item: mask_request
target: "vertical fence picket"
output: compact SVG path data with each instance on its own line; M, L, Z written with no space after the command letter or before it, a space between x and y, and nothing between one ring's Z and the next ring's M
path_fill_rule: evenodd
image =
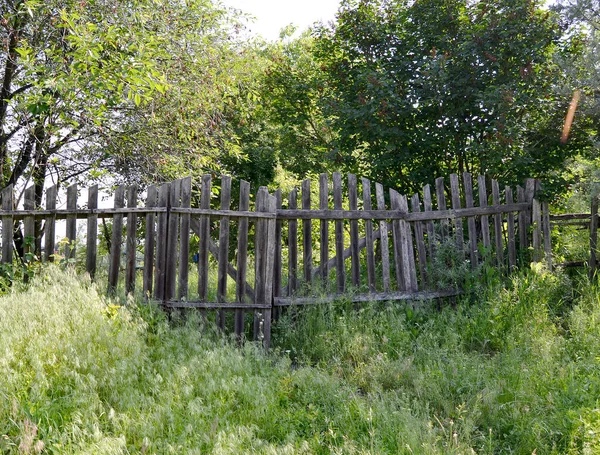
M329 267L328 269L329 249L329 221L323 218L320 222L320 267L322 283L325 289L328 289ZM325 172L319 176L319 206L320 210L328 210L329 206L329 199L328 176Z
M381 220L379 224L380 228L381 264L382 262L382 272L383 292L390 292L390 271L389 248L388 228L388 224L386 220ZM376 190L377 210L386 210L385 206L384 189L382 185L376 182Z
M282 254L282 219L276 219L275 224L275 239L274 237L275 244L273 278L273 297L280 297L282 289L282 263L283 259ZM282 194L281 190L276 190L273 195L275 198L275 213L282 208ZM279 308L275 307L273 310L273 318L278 321L279 315Z
M402 250L402 260L404 280L406 286L406 290L413 292L418 291L418 286L415 261L413 239L411 224L404 220L400 220L400 227ZM399 209L400 213L408 214L409 212L407 199L405 195L401 195L399 199Z
M442 211L447 210L445 191L444 178L440 177L435 180L436 190L437 210ZM445 241L449 234L449 225L448 220L442 220L440 223L441 230L440 235L442 241Z
M359 243L358 220L350 220L350 237L351 259L351 268L352 284L356 290L360 287L360 263L359 248L358 241ZM348 174L348 181L349 207L350 211L358 211L358 203L357 180L356 175L352 174Z
M266 350L270 348L271 340L272 307L273 301L273 273L274 269L276 245L275 238L275 234L276 222L274 218L270 218L265 221L266 246L265 250L264 293L263 303L266 307L263 311L263 326L262 330L263 346ZM269 196L267 192L267 197L265 207L265 212L274 213L276 212L277 199L273 196Z
M69 243L65 245L65 260L74 260L76 252L77 217L74 215L67 215L66 224L66 237ZM77 210L77 184L73 184L67 188L67 210Z
M189 262L190 234L190 228L191 218L189 214L180 214L180 235L179 258L179 269L178 300L187 300L188 295L189 273ZM191 177L186 177L181 180L181 202L180 204L182 208L191 208Z
M312 245L312 220L308 219L302 219L303 239L303 261L304 283L310 283L312 279L312 262L313 258ZM302 182L302 210L311 210L310 179L307 179Z
M519 245L520 257L526 255L526 250L528 246L527 217L527 211L521 210L518 214ZM523 187L517 185L517 200L520 204L526 202L525 195L525 191Z
M88 189L88 208L91 212L87 217L87 228L86 251L86 270L92 279L94 279L96 273L97 253L98 216L92 212L98 208L98 185L94 185Z
M543 226L544 246L544 250L547 267L549 271L552 271L553 266L552 261L551 232L550 219L548 203L546 200L542 204L542 220Z
M343 220L335 220L335 235L336 257L336 271L337 293L345 293L345 274L344 251L344 241ZM342 185L341 174L336 171L333 175L334 207L335 210L342 210Z
M245 302L246 286L247 264L248 240L248 218L239 218L238 227L237 266L236 295L236 301L240 303ZM242 180L240 184L239 211L249 211L249 200L250 184ZM237 338L241 339L244 329L244 311L240 309L235 311L234 322L234 331Z
M118 283L121 257L121 246L122 240L123 218L123 214L115 214L113 218L110 255L109 262L108 287L108 293L113 294L116 292ZM116 188L114 198L114 208L119 209L124 207L125 186L121 185Z
M255 225L255 304L260 305L264 305L265 295L265 274L267 243L267 237L268 227L265 219L258 218ZM254 341L260 340L264 318L264 310L254 310L253 327L253 337ZM265 212L267 207L269 194L266 187L260 187L256 199L256 212Z
M435 236L434 225L433 221L428 221L425 223L426 227L428 248L429 255L431 260L433 259L435 248ZM423 203L425 212L429 212L433 211L431 189L429 183L423 187Z
M152 212L147 212L145 220L145 230L144 253L143 287L144 297L149 299L152 294L153 288L153 273L154 261L155 239L155 221L156 215ZM156 207L158 193L156 185L152 185L147 189L146 207L150 209Z
M227 267L229 263L228 254L229 256L229 241L230 221L228 216L222 216L220 220L219 243L218 275L217 290L217 302L227 302L227 278L228 274ZM221 179L221 210L230 210L231 200L231 177L223 175ZM220 309L217 315L217 326L221 329L225 329L225 311Z
M9 184L2 192L2 210L9 213L2 216L2 264L7 265L12 265L13 251L13 240L14 230L13 217L10 213L13 209L14 201L13 185Z
M288 296L294 295L297 288L298 240L298 223L296 219L291 219L288 224ZM288 204L288 208L291 210L297 210L297 189L295 188L289 193Z
M592 198L591 205L590 235L590 250L589 271L588 271L590 280L596 276L597 268L597 257L598 251L597 252L598 243L598 230L599 218L598 214L599 206L599 199L597 196Z
M542 260L542 222L541 205L539 201L535 197L532 201L532 222L533 230L532 235L533 257L533 261L537 263Z
M392 221L393 246L394 254L394 259L396 278L397 285L399 290L403 291L407 290L407 282L404 277L402 264L403 254L402 235L401 231L400 220L396 219ZM389 190L390 196L391 209L395 211L400 211L400 195L396 190L391 189Z
M491 240L489 226L489 215L482 215L480 219L481 225L481 231L483 246L487 254L491 253L490 252L491 244ZM488 207L488 198L486 180L485 176L479 174L478 179L478 189L479 207Z
M172 208L180 207L181 183L180 179L171 182L168 205L168 221L167 225L166 250L165 291L164 300L172 300L176 297L178 246L179 214L171 212Z
M157 230L156 237L156 261L154 283L154 297L156 300L163 301L165 297L166 255L167 257L167 244L166 240L168 225L168 215L166 211L158 214ZM157 207L167 209L170 195L170 183L163 183L158 190L158 198Z
M414 223L415 234L415 238L417 245L417 250L419 270L419 274L423 287L427 287L428 283L426 266L427 260L426 249L424 239L423 223L418 221ZM411 209L414 214L420 212L420 202L418 194L414 194L411 199Z
M209 261L208 252L209 254L210 230L210 218L207 214L200 217L198 261L198 293L200 301L206 301L208 295ZM210 209L212 178L210 174L203 174L202 179L200 209Z
M502 230L502 215L498 213L494 215L494 238L495 242L496 264L500 268L504 263L504 256L503 254L504 246ZM492 201L493 205L497 207L500 206L500 194L499 185L497 180L492 180Z
M368 287L370 292L376 292L376 287L375 260L374 251L373 228L373 221L369 219L365 221L366 258L367 260L367 271ZM366 212L372 210L372 198L370 181L365 178L361 179L363 194L363 207Z
M27 264L33 261L32 255L35 253L35 218L32 216L28 216L24 218L24 244L23 249L24 259ZM35 186L32 185L25 190L24 197L24 210L35 210ZM29 274L24 274L24 281L28 282L29 278Z
M44 257L46 261L52 262L54 261L55 241L55 215L48 215L45 222L44 231L45 244L44 246L45 252ZM57 186L55 185L47 189L46 194L46 211L54 211L56 208Z
M515 224L514 213L509 212L507 216L507 225L508 237L507 241L508 253L508 259L509 271L512 272L516 265ZM514 201L513 192L511 188L507 186L505 189L505 200L506 204L512 204Z
M459 180L457 174L450 174L451 193L452 207L455 210L461 208L460 192L459 187ZM455 240L457 248L460 253L460 257L464 259L464 243L463 222L462 218L455 218Z
M469 242L469 250L471 266L472 268L476 268L478 263L478 248L477 233L475 217L468 217L467 222ZM465 199L465 204L466 208L474 208L474 203L472 177L471 173L465 172L463 175L463 179Z
M135 213L128 213L127 218L126 257L126 293L133 293L135 290L136 268L136 253L137 255L136 244L137 216ZM128 188L127 195L127 208L137 208L137 185L132 185Z

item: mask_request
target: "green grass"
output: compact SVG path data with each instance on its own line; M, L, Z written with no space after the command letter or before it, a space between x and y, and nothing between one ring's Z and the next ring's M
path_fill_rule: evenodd
M483 289L478 296L438 310L428 305L418 308L388 304L368 304L358 312L345 302L302 310L290 310L275 327L275 348L269 355L249 342L242 348L204 326L197 313L174 314L170 322L160 310L131 301L123 307L107 301L90 283L50 267L40 272L33 285L0 298L0 453L103 454L155 453L374 454L599 453L600 443L600 290L582 280L573 282L563 275L533 269Z

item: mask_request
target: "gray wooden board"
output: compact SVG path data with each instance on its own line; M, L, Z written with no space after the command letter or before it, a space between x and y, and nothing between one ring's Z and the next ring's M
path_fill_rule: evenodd
M417 292L401 291L390 292L384 293L362 294L343 296L310 297L304 298L276 298L274 304L277 306L285 306L304 305L319 304L337 301L341 299L351 302L397 301L425 301L442 298L457 296L463 294L462 290L450 289L452 290L428 291L421 291Z
M77 217L72 215L67 217L66 224L66 237L69 243L65 245L65 259L75 259L76 249L77 221ZM67 210L77 210L77 184L72 184L67 189Z
M219 242L219 258L218 267L217 290L217 301L223 302L227 302L227 266L229 263L228 257L229 253L229 240L230 222L229 217L223 216L220 221ZM231 177L223 175L221 178L221 210L229 210L231 205ZM224 329L225 325L225 311L220 311L217 316L217 325L220 329Z
M2 264L12 264L13 250L13 238L14 232L13 217L7 214L2 216ZM2 208L4 211L8 211L12 210L14 202L13 185L9 184L2 192Z
M414 224L415 234L415 238L417 246L418 263L421 282L424 287L428 287L427 266L427 257L424 236L424 230L421 222L417 222ZM411 199L411 208L413 212L420 212L420 202L418 194L414 194Z
M240 218L238 226L237 266L236 289L236 303L245 303L246 287L247 264L248 244L248 218ZM241 180L240 184L239 210L249 210L249 200L250 184L246 181ZM239 340L244 332L244 313L243 309L237 309L234 318L234 331Z
M460 192L459 187L459 182L457 174L451 174L450 177L451 190L452 208L456 210L461 208ZM455 240L458 251L463 252L464 248L463 220L460 217L455 220Z
M438 177L435 182L436 189L437 209L439 211L446 211L447 208L445 192L444 177ZM449 225L447 219L442 219L440 224L441 226L441 240L444 241L448 237L449 233Z
M168 221L166 241L166 258L165 281L165 299L170 300L176 297L177 271L178 245L179 215L171 212L168 213ZM171 183L168 205L169 209L180 206L181 180L177 179Z
M434 255L435 249L435 230L433 221L426 221L427 242L428 246L428 252L432 260ZM429 212L433 211L432 197L431 192L431 188L429 184L428 184L423 187L423 204L425 212Z
M393 241L394 261L396 278L397 288L402 291L407 291L407 284L404 279L404 276L402 272L402 260L403 256L402 247L402 237L400 224L400 220L392 220L392 227ZM389 193L391 206L393 210L400 210L400 196L398 192L390 188Z
M56 208L57 186L55 185L46 190L46 209L48 212L46 219L44 230L45 246L45 260L50 262L54 261L55 239L55 223L56 217L52 214Z
M24 253L26 261L31 262L29 256L33 255L35 250L35 219L32 217L26 217L24 220ZM35 186L31 185L24 191L24 208L32 210L35 208Z
M593 197L591 203L591 209L590 238L590 252L589 271L589 275L590 279L595 277L597 272L598 236L598 229L599 219L598 215L599 201L598 197Z
M198 294L200 300L206 300L208 295L208 286L209 266L208 247L210 239L210 219L207 215L200 218L199 246L198 255ZM212 179L211 174L204 174L202 177L201 195L200 208L209 210L210 206Z
M320 267L323 286L327 289L328 285L329 270L327 266L329 258L329 224L328 220L320 220ZM329 198L328 175L324 173L319 176L319 192L320 190L319 207L320 210L329 210Z
M352 251L351 258L351 275L354 288L360 288L360 261L358 243L359 239L358 224L358 220L350 220L350 246ZM352 174L348 174L348 185L349 207L350 211L358 211L358 203L357 180L356 175Z
M167 212L163 212L158 215L156 234L156 246L154 288L154 298L158 300L164 300L165 292L166 261L167 247L166 241L168 217ZM158 197L157 206L162 207L167 207L170 193L170 183L163 183L158 190Z
M98 219L97 215L90 214L87 219L86 254L86 270L92 279L95 278L97 258L97 243ZM88 209L93 209L97 208L98 202L98 185L94 185L88 189Z
M145 230L144 253L143 287L144 296L147 300L152 296L153 287L154 255L155 245L155 221L156 215L152 212L147 212L145 220ZM151 208L156 207L158 193L156 185L150 185L147 190L146 207Z
M311 281L312 277L311 273L312 269L313 252L312 251L312 222L309 218L302 221L303 245L303 270L304 280L307 284ZM311 210L310 179L305 179L302 183L302 210Z
M509 271L512 271L516 265L515 225L514 213L509 212L507 216L507 241L508 257ZM511 188L507 186L505 189L505 198L506 204L513 204L513 192Z
M481 225L481 235L484 248L489 251L491 247L491 240L489 226L489 215L482 215L480 219ZM478 190L479 206L484 207L488 206L488 200L486 180L485 176L479 174L478 179Z
M402 250L402 268L406 290L416 292L418 288L417 276L414 252L413 236L410 223L400 219L400 227ZM399 208L401 212L408 213L408 202L405 195L401 195L399 199Z
M181 214L180 219L179 271L178 296L179 300L187 299L188 295L189 275L189 263L190 241L190 214ZM181 180L181 207L188 208L191 206L191 177L186 177Z
M119 214L114 216L113 220L111 242L111 248L109 262L108 287L108 293L111 294L115 293L118 285L119 274L120 268L123 221L123 214ZM125 186L120 185L115 189L114 200L114 208L120 208L124 207Z
M469 250L471 266L473 269L477 267L478 263L478 243L475 217L467 217L467 223L469 242ZM466 208L473 208L474 204L472 176L469 172L463 172L463 180L465 199L465 204Z
M552 255L551 236L551 232L549 211L548 202L544 201L542 204L542 221L543 225L544 247L544 251L548 270L552 272L553 264Z
M127 215L127 225L126 254L126 293L132 293L135 291L136 265L136 240L137 216L134 212ZM137 185L132 185L128 188L127 195L127 204L128 208L135 208L137 205Z
M494 237L495 245L496 261L496 265L500 267L504 265L504 256L503 252L504 248L504 244L502 228L502 214L494 214ZM492 201L493 205L500 205L500 194L499 185L497 180L492 180Z
M383 220L379 224L380 228L379 230L380 234L381 254L382 272L383 292L390 292L390 270L389 249L388 226L387 221ZM376 182L376 197L378 210L385 210L385 206L384 189L382 185Z
M298 253L298 225L297 220L291 219L288 224L288 295L293 295L297 288L297 275ZM290 210L297 210L297 189L295 188L289 193L288 206Z
M335 225L336 274L337 292L341 293L345 292L345 266L343 254L344 250L344 239L343 220L336 220ZM334 172L333 177L334 205L334 209L338 210L342 210L342 181L340 172Z
M541 204L537 199L533 199L532 204L532 221L533 231L532 235L533 257L533 262L540 262L542 259L542 221Z
M374 251L373 228L373 223L370 219L365 221L365 235L366 247L367 271L368 287L370 292L376 292L375 258ZM372 210L372 200L370 180L363 178L361 180L363 192L363 206L364 210ZM357 241L357 248L358 246L358 239Z
M273 271L273 296L281 296L282 286L282 266L283 262L282 235L282 220L277 219L275 223L275 236L274 240L275 244L275 253ZM273 195L275 198L275 210L280 210L282 207L282 194L281 190L276 190ZM274 319L278 319L279 315L278 308L273 315Z

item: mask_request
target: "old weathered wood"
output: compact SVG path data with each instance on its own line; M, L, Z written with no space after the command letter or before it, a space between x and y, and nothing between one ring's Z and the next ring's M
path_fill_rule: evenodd
M297 289L298 240L298 227L297 220L291 219L288 224L288 295L293 295ZM290 210L297 210L297 189L295 188L289 193L288 206Z
M265 222L266 226L266 241L265 274L264 278L265 282L265 290L264 301L265 309L263 313L263 326L262 330L263 346L266 350L270 348L271 340L272 307L273 301L273 274L274 268L276 247L275 238L275 231L276 223L274 219L270 219ZM277 206L277 199L273 196L268 196L265 205L265 210L272 213L276 212Z
M494 214L494 235L496 259L496 265L500 267L504 264L504 253L503 255L504 245L502 229L502 214ZM492 202L494 206L500 206L500 194L499 185L497 180L492 180Z
M278 219L275 222L275 251L273 275L273 295L279 297L282 295L282 266L283 262L282 239L282 220ZM282 194L281 190L276 190L273 195L275 198L275 211L282 209ZM279 320L279 310L278 308L273 311L273 320Z
M45 243L44 247L45 251L44 257L46 261L54 262L55 240L55 216L51 213L56 209L57 187L55 184L46 190L46 210L50 212L46 218L44 230Z
M121 258L121 250L123 223L123 215L114 215L112 227L111 246L110 251L108 281L108 293L113 294L116 292L118 284ZM114 208L123 208L124 206L125 186L120 185L115 189L114 200Z
M94 278L96 273L97 253L97 245L98 217L94 214L90 214L87 219L86 254L86 270L92 279ZM88 209L96 209L98 204L98 185L94 185L88 189Z
M266 263L268 226L266 224L266 219L261 219L256 221L255 234L255 304L265 305L265 277ZM263 332L262 326L264 322L264 312L255 311L253 319L253 337L254 341L259 341ZM262 212L267 210L268 199L269 195L266 187L260 187L256 199L256 211Z
M464 292L459 289L447 289L449 290L429 291L396 291L384 293L379 293L359 294L348 296L348 301L354 303L380 301L403 301L405 300L413 302L426 301L441 298L451 297L460 295ZM296 298L276 298L274 304L278 306L313 305L332 302L340 298L335 296L318 296L320 297Z
M180 206L181 184L181 180L179 179L171 183L168 206L169 210L168 215L168 222L166 242L167 242L166 259L165 284L165 291L164 300L170 300L176 298L178 246L179 215L171 212L171 208Z
M327 266L329 258L329 222L326 220L320 220L320 262L321 278L324 288L327 289L328 287L329 270ZM328 210L329 206L329 198L328 175L324 173L319 176L320 191L319 206L320 210Z
M151 212L147 212L145 220L145 230L144 253L143 287L144 296L147 300L152 296L153 286L154 259L155 241L155 221L156 215ZM147 208L151 209L156 206L158 193L156 185L152 185L147 189L146 206Z
M469 242L469 251L471 266L472 268L476 268L478 264L478 243L475 217L468 217L467 222ZM469 172L463 172L463 180L465 200L465 204L466 208L470 208L474 207L472 176Z
M489 219L488 215L482 215L480 219L481 225L481 235L484 249L489 253L491 248L491 239L489 227ZM486 179L484 175L478 175L478 189L479 207L486 207L488 204L488 199Z
M544 246L544 250L546 262L547 267L549 271L552 271L553 267L552 253L551 238L551 232L549 211L548 202L544 201L542 204L542 220L543 226Z
M434 257L435 247L435 232L434 225L433 221L427 221L425 224L426 228L428 249L429 254L432 259ZM428 184L423 187L423 200L424 212L429 212L433 211L432 197L431 192L431 188L429 184Z
M178 300L187 299L188 295L189 273L190 236L190 221L191 219L189 214L182 214L180 217L180 233L179 256L179 267L178 290ZM186 177L181 180L181 199L180 206L188 209L191 205L191 186L192 184L191 177Z
M514 213L509 212L507 216L507 241L508 257L509 271L512 271L516 266L516 256L515 233L515 226ZM513 192L511 188L507 186L505 189L505 200L506 204L513 204Z
M24 260L27 263L31 263L34 259L33 255L35 254L35 220L33 216L24 218L24 248L23 246ZM24 208L28 210L34 210L35 206L35 187L33 184L24 191ZM25 283L29 281L29 275L25 272L24 279Z
M387 221L382 220L379 224L380 228L379 230L380 234L381 256L383 289L385 293L390 291L390 270L389 249L388 226ZM376 182L376 197L378 210L385 210L384 187L380 184Z
M337 293L345 293L345 265L343 256L344 246L344 241L343 220L336 220L335 225L336 266L336 273ZM341 174L336 171L333 175L334 207L337 211L342 209L342 185Z
M201 216L200 221L199 246L198 253L198 293L200 301L206 301L208 294L208 283L209 273L208 252L210 237L210 216ZM200 208L205 209L209 209L211 196L212 178L210 174L205 174L202 176Z
M446 211L447 209L445 190L444 177L438 177L435 182L436 188L437 210L440 211ZM441 240L444 241L448 238L449 232L449 225L447 219L442 219L440 225L441 228L440 231Z
M406 286L406 290L416 292L418 289L416 266L414 253L414 249L412 229L410 223L400 219L400 224L402 247L402 259L404 279ZM408 202L405 195L401 195L399 199L399 210L403 213L408 213Z
M532 205L538 186L538 181L532 178L528 178L525 180L524 195L524 202L528 203L530 206L525 212L525 217L526 237L528 243L529 241L529 232L530 232L533 220L532 219Z
M552 221L579 220L590 220L591 216L590 217L590 213L572 213L568 214L560 214L550 215L549 218Z
M71 215L67 217L66 224L66 237L68 242L65 246L64 256L66 260L71 260L75 259L76 249L77 220L76 216ZM73 184L67 188L67 210L77 210L77 184Z
M405 291L408 290L408 285L403 272L403 252L402 235L400 223L400 220L393 220L392 225L393 245L396 282L399 290ZM400 194L391 188L389 191L391 208L394 210L400 210Z
M368 287L370 292L376 292L375 258L374 251L373 228L373 224L372 220L365 220L365 227L366 250L367 268ZM362 194L364 210L372 210L372 198L370 181L365 178L361 179L363 194ZM357 239L357 248L359 243Z
M460 192L459 187L459 182L458 175L452 173L450 176L452 208L456 210L461 208ZM455 240L457 249L463 257L464 245L463 222L462 218L456 218L454 223L455 225Z
M179 308L183 309L188 308L192 308L206 310L219 310L223 309L230 310L263 310L270 307L263 304L232 302L211 302L191 300L189 301L174 300L170 301L159 301L165 308Z
M598 267L597 263L598 247L598 233L599 215L598 217L599 200L598 196L592 197L591 206L591 212L590 235L590 253L589 270L589 274L590 280L596 276Z
M127 215L127 227L126 250L126 293L133 293L135 290L136 266L136 240L137 220L137 216L134 212ZM137 185L132 185L128 188L127 195L127 204L128 208L135 208L137 205Z
M427 272L427 257L424 236L423 224L417 221L414 225L417 248L418 261L419 273L422 285L426 287L428 285ZM413 212L420 212L420 202L418 194L414 194L411 199L411 208Z
M167 247L166 239L168 226L168 215L166 211L158 214L156 240L156 258L154 284L154 298L161 301L164 300L165 292L166 263ZM158 196L157 207L168 207L170 195L170 183L163 183L158 190Z
M6 265L11 265L13 256L13 238L14 232L13 217L9 214L2 215L2 263ZM2 201L2 210L10 212L13 208L14 202L13 185L9 184L1 193Z
M352 252L351 259L351 272L352 284L356 290L360 287L360 261L358 245L359 238L358 225L358 221L354 220L350 220L350 244ZM352 174L348 174L348 181L349 207L350 211L358 211L358 203L357 180L356 175Z
M532 222L533 230L532 235L533 257L533 262L541 262L543 254L542 249L542 222L541 205L540 201L534 198L532 201Z
M236 302L241 303L245 302L246 287L248 240L248 218L240 218L238 225L237 266L236 289ZM249 209L249 200L250 184L242 180L240 183L239 209L245 211ZM244 332L244 313L243 309L237 309L234 318L234 333L239 340Z
M228 258L229 252L229 240L230 222L229 217L223 216L220 221L219 242L219 257L218 268L217 291L217 302L227 302L227 266L229 262ZM231 203L231 177L223 175L221 178L221 210L229 210ZM217 313L217 327L224 330L225 324L225 311L222 310Z
M312 278L312 263L313 259L312 244L312 221L308 219L304 219L302 222L303 242L303 274L305 283L309 283ZM305 179L302 183L302 210L311 210L310 179Z
M524 258L527 254L528 242L528 224L527 218L528 212L525 210L523 210L518 212L518 221L519 241L520 257L523 256ZM526 202L525 194L525 190L521 186L517 186L517 198L518 202L522 203Z

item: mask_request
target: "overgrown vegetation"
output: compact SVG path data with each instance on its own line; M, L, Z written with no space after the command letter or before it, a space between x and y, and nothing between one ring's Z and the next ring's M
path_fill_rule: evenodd
M243 348L202 326L202 319L195 313L173 314L170 324L161 310L131 301L122 307L100 296L94 285L51 267L39 274L30 289L15 290L0 301L0 453L97 453L372 453L595 453L600 447L600 417L597 400L600 393L600 289L584 280L571 282L565 275L536 268L491 284L477 296L477 304L459 300L455 306L436 309L431 305L370 304L357 311L343 302L306 310L288 312L278 324L275 350L268 355L248 342Z

